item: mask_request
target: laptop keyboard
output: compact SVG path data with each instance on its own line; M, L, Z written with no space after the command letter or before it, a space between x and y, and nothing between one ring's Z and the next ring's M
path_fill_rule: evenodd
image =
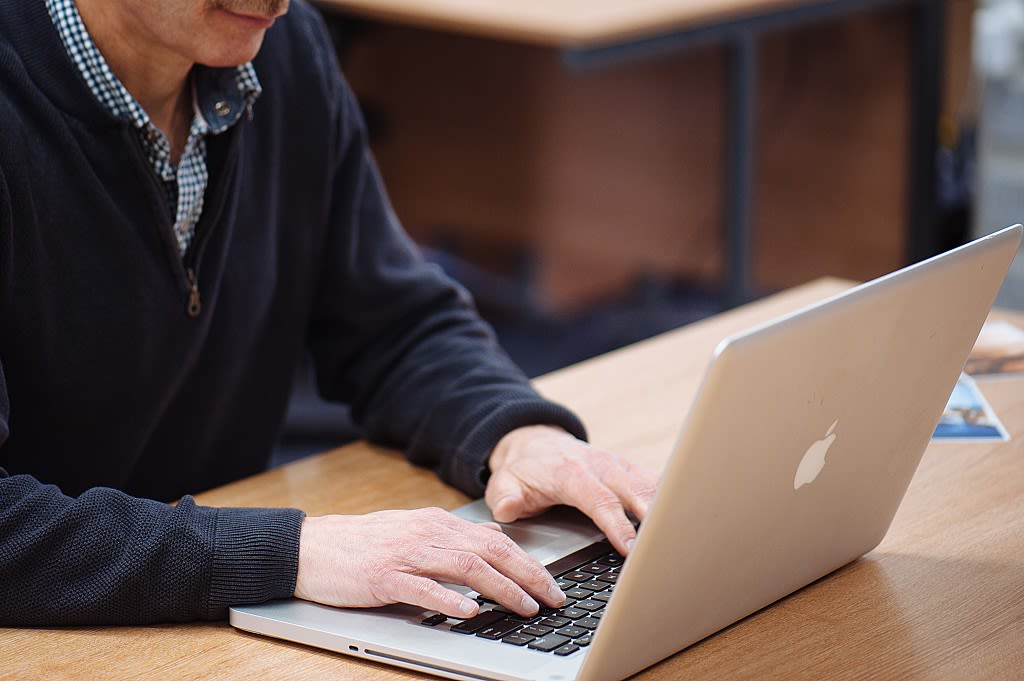
M547 567L567 597L566 603L558 608L543 608L535 617L524 617L506 610L482 596L477 599L481 604L481 611L473 618L462 620L453 619L441 614L430 615L420 623L426 626L446 628L453 633L480 637L555 655L568 655L588 645L614 589L624 558L614 550L607 541L602 541L574 553Z

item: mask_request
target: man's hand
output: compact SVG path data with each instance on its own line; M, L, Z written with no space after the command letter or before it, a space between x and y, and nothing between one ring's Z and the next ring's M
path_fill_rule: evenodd
M306 517L301 530L298 571L294 595L298 598L341 607L370 607L402 602L437 611L460 619L474 616L479 608L474 600L440 585L438 581L466 585L518 614L533 615L539 610L536 599L553 608L562 605L566 598L544 567L523 551L493 523L477 524L462 520L441 509L432 508L409 511L387 511L358 516Z
M562 504L574 506L586 513L605 534L620 553L627 554L636 536L634 527L626 516L627 510L642 522L659 480L656 476L616 455L591 446L560 429L549 426L529 426L510 431L495 447L489 463L492 474L486 489L485 498L496 521L507 522L535 515L554 505Z

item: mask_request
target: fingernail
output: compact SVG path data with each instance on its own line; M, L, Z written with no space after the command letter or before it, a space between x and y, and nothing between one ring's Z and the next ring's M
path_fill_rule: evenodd
M636 541L635 539L631 539L626 542L626 544L627 554L632 552L635 545Z
M524 612L528 613L532 613L539 612L540 606L533 598L528 595L524 595L521 602L522 608Z
M555 584L551 584L548 593L549 599L552 603L560 605L566 601L566 596L562 590Z
M475 615L477 610L478 605L475 601L468 599L462 599L458 605L458 607L460 614L469 617Z

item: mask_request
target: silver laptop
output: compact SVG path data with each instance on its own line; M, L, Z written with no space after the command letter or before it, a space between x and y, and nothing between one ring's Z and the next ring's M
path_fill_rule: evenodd
M551 568L570 597L566 607L531 621L515 620L498 610L461 623L408 605L363 610L330 608L293 599L231 609L229 622L238 628L449 678L554 681L623 679L753 613L874 549L887 531L1021 239L1020 224L727 339L719 345L679 437L632 553L624 562L604 545L586 549L601 535L575 512L561 508L545 517L507 526L507 531ZM472 519L491 519L478 501L456 512Z

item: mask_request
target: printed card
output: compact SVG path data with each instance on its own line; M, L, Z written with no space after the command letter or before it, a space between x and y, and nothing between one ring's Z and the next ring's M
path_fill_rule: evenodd
M959 441L980 440L1010 440L1009 435L971 377L963 373L955 387L933 435L933 440L955 440Z

